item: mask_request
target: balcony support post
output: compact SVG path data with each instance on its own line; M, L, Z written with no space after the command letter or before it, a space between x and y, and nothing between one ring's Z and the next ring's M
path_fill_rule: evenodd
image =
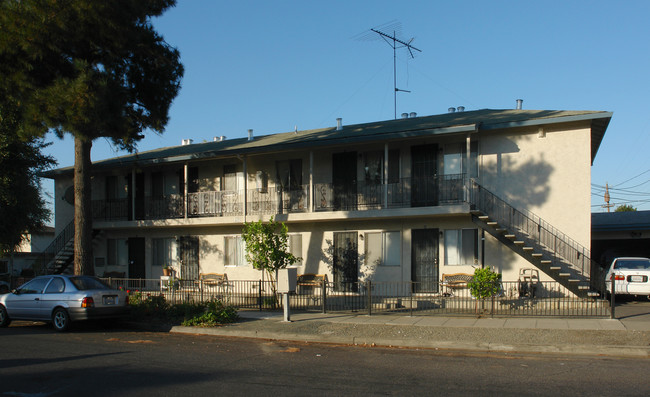
M309 212L314 212L314 187L313 174L314 160L313 151L309 151L309 191L308 195L309 199L309 205L308 203Z
M384 156L383 179L383 208L386 209L388 208L388 176L389 156L389 152L388 145L387 142L384 146Z
M464 178L465 202L469 202L470 186L470 180L471 158L471 132L468 132L466 136L466 162L465 160L466 167L462 171L464 174Z
M131 210L130 219L132 220L136 220L136 190L137 192L136 185L136 170L137 169L133 168L131 174L131 204Z
M184 175L184 180L183 205L184 219L187 219L188 211L188 163L186 162L183 169Z
M248 198L248 180L247 161L247 157L243 156L245 157L239 159L243 162L243 177L244 181L243 202L243 223L245 224L247 222L248 206L248 202L247 204Z

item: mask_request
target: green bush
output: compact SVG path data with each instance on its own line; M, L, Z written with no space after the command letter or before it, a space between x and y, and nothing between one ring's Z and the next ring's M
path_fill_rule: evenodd
M498 295L500 288L501 274L493 271L489 268L484 268L482 269L475 269L475 271L472 279L468 284L472 296L478 299L485 299Z
M237 311L231 306L224 306L221 301L214 300L207 303L205 310L202 314L197 315L182 322L182 325L187 326L197 326L206 327L235 322L238 318Z

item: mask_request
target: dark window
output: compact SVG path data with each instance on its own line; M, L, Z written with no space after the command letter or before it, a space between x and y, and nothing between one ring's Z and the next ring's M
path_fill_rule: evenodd
M54 278L53 278L51 283L46 287L45 293L60 293L64 292L65 288L65 283L62 278L56 277Z
M45 287L50 280L50 278L37 278L25 284L19 288L19 294L38 294L42 293Z
M79 290L93 290L108 289L112 289L97 278L85 276L78 276L70 278L70 280L75 287Z

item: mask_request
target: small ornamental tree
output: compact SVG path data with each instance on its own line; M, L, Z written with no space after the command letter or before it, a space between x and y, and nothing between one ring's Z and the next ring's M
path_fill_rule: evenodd
M484 268L482 269L475 269L472 281L468 282L468 286L473 297L482 300L495 296L499 293L501 277L502 275L493 271L489 268Z
M288 251L288 228L284 223L274 221L272 216L267 224L261 221L245 223L242 232L242 237L245 243L246 258L253 266L256 269L266 272L271 283L274 297L276 294L275 275L278 270L291 265L299 259Z

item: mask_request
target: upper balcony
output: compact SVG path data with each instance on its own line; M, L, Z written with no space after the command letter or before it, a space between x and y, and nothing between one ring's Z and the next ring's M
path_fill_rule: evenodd
M104 200L93 200L93 219L97 221L119 221L138 220L157 220L164 219L226 217L249 215L271 215L336 211L359 211L436 206L459 204L465 201L464 174L456 174L419 178L401 178L391 183L377 183L359 182L348 184L322 183L307 184L291 189L276 187L257 188L245 190L202 191L187 194L187 198L179 194L173 194L155 197L141 197Z

